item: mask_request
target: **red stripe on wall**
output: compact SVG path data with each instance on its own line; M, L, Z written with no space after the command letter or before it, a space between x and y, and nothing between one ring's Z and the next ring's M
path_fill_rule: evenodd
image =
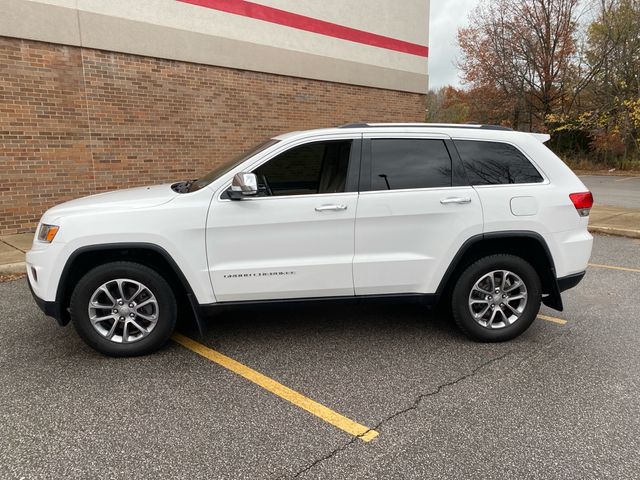
M294 13L244 0L176 0L182 2L200 6L233 14L252 18L315 33L354 42L424 57L428 57L428 47L421 45L341 25Z

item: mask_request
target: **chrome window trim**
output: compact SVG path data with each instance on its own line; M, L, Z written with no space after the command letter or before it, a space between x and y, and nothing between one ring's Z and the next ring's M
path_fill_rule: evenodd
M469 185L473 188L478 189L494 188L515 187L528 187L545 186L550 185L550 181L543 177L543 182L527 183L521 183L499 184L475 185Z
M243 201L241 202L249 201L253 202L260 201L268 201L288 199L311 198L336 197L340 197L352 195L358 196L360 192L342 192L338 193L330 193L310 194L298 195L268 196L264 197L248 196L240 200L235 200L219 198L218 201L221 202L234 202Z
M360 195L379 194L390 194L398 192L398 193L417 192L443 191L462 190L466 190L475 188L469 185L463 186L457 186L435 187L414 188L404 189L378 190L371 190L359 192Z

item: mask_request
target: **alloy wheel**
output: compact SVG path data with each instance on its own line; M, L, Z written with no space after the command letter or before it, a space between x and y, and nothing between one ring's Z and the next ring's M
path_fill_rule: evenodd
M473 286L468 298L468 306L473 319L480 325L486 328L493 329L505 328L517 322L526 307L528 298L526 285L519 276L509 270L496 270L483 275Z
M90 299L88 307L89 319L94 329L104 338L115 343L133 343L149 335L157 325L159 310L158 302L155 296L149 288L140 282L130 279L118 278L104 283L95 290Z

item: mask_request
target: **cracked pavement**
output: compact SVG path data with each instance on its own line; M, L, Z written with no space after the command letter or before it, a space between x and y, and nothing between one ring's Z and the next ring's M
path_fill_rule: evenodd
M486 361L475 368L470 373L460 376L460 377L437 386L433 391L421 394L415 399L411 405L393 413L365 432L351 440L322 458L315 461L298 472L292 477L298 478L303 474L315 467L321 462L329 459L355 442L361 437L365 435L372 430L378 430L386 423L412 410L417 409L424 398L429 397L433 395L437 395L443 388L456 385L457 383L467 379L475 375L486 366L499 360L511 354L506 353L497 358Z
M233 358L380 433L374 441L364 443L236 375L172 342L158 354L136 359L106 359L85 346L70 327L61 329L37 310L23 280L0 283L0 306L4 314L0 331L0 478L321 478L636 478L640 467L640 350L640 306L637 297L640 273L591 268L582 284L565 294L565 313L544 309L542 313L568 320L563 326L539 320L520 338L504 344L476 344L461 336L447 319L427 314L417 305L324 306L243 310L241 314L227 311L210 323L202 343ZM640 269L640 241L599 235L591 262Z

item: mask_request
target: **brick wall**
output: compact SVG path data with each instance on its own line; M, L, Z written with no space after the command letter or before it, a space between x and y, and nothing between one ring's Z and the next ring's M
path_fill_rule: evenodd
M172 61L16 39L0 37L0 235L33 231L40 216L47 208L63 201L97 192L195 177L266 138L287 131L332 126L352 121L424 121L425 100L422 95Z

